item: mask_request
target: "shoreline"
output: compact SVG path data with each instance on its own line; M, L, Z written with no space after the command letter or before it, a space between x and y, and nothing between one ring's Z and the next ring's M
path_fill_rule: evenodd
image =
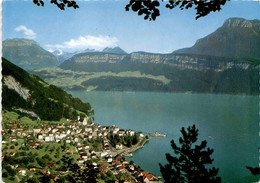
M133 152L144 147L145 143L149 141L150 140L152 139L150 138L146 139L144 136L143 139L137 144L129 148L124 149L120 150L114 151L115 154L112 156L114 157L118 155L126 156L128 157L132 157L131 152Z
M146 142L149 142L147 141L151 140L151 138L145 139L147 138L143 137L145 138L136 145L132 147L121 153L124 157L125 156L132 157L132 154L130 153L137 151L139 149L143 148Z

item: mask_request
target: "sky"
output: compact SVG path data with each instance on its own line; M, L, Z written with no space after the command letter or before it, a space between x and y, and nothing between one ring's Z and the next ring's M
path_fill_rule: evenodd
M177 8L171 10L164 8L165 4L161 2L160 15L155 21L144 20L142 16L138 16L137 13L130 11L125 11L125 7L129 0L83 0L77 1L79 9L68 8L63 12L55 6L46 1L44 7L39 7L30 0L25 1L17 0L7 0L2 3L3 8L2 15L2 40L14 38L23 38L32 39L37 42L44 48L51 51L60 49L68 52L81 51L88 48L92 49L101 50L106 47L113 47L118 46L129 53L137 51L143 51L157 53L169 53L175 50L194 45L197 39L201 38L213 32L223 24L225 20L231 17L239 17L251 20L254 19L260 19L260 2L248 1L236 1L232 0L225 5L220 12L212 12L207 16L195 20L196 12L194 9L186 10L180 10Z

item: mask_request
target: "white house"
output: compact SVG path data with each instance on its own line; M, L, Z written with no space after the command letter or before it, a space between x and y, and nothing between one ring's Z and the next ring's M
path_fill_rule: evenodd
M45 142L50 142L50 137L48 136L45 137Z
M41 129L42 128L35 128L34 127L33 132L36 134L40 133Z
M83 164L84 163L84 159L83 158L79 158L77 159L79 164Z
M117 143L119 144L116 144L116 149L119 149L117 150L123 149L123 145L121 143Z
M38 139L41 140L43 139L43 134L41 133L38 134Z
M20 169L18 173L23 176L26 176L26 170L22 169L21 170Z
M52 131L52 133L56 133L59 129L58 128L54 128Z
M87 153L84 153L80 156L86 161L88 158Z
M109 154L106 152L101 152L100 156L103 157L107 156Z

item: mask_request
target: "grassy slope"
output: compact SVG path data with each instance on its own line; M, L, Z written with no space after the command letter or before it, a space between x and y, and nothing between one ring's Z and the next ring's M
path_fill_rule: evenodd
M75 85L80 85L81 87L81 83L88 80L96 78L99 78L103 76L127 77L136 78L145 78L163 82L164 84L168 84L171 80L164 76L165 75L153 76L155 75L141 73L140 71L126 71L117 73L113 72L79 72L67 70L63 70L59 68L45 68L47 69L42 69L34 70L34 74L39 74L44 78L47 83L63 87Z

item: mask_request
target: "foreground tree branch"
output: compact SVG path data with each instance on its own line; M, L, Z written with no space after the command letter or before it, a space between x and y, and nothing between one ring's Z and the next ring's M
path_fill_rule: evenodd
M203 17L207 15L211 12L220 11L222 6L225 5L225 4L227 0L191 0L187 1L181 0L170 0L166 3L165 7L172 10L173 9L177 7L178 7L182 10L187 9L194 7L196 10L196 19ZM156 20L157 17L160 16L160 9L159 11L160 4L159 0L130 0L128 4L126 5L125 10L128 11L132 10L133 11L138 13L139 16L144 15L144 19L147 20ZM75 9L79 8L75 0L50 0L50 4L51 3L55 5L60 9L65 11L65 7L69 7L68 8L72 7ZM44 6L44 1L42 0L33 0L33 3L39 6ZM162 2L165 0L161 0Z
M187 9L194 7L197 11L196 12L196 19L207 15L211 12L219 11L221 10L221 6L225 5L225 4L227 0L220 0L216 1L210 0L199 0L201 1L195 0L186 1L180 0L170 0L166 3L165 7L171 9L178 7L182 10ZM156 20L157 17L160 16L160 12L158 8L159 8L160 4L158 0L142 0L144 1L138 0L130 0L129 4L127 4L125 8L127 12L128 10L129 12L130 8L139 15L144 15L144 19L147 20L147 19L152 20Z

